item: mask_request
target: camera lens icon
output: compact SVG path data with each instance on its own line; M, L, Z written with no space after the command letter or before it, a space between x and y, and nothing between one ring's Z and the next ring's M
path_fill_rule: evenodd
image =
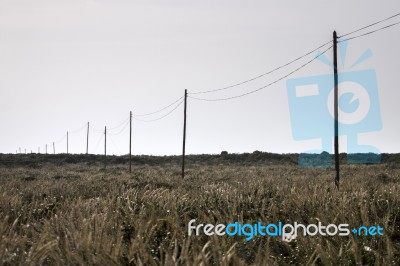
M350 125L355 124L360 122L367 117L371 106L370 96L367 90L357 82L347 81L340 83L340 88L338 91L338 108L339 122L343 124ZM334 117L334 107L332 104L334 101L334 90L331 90L328 97L327 104L328 109L330 114L333 119Z

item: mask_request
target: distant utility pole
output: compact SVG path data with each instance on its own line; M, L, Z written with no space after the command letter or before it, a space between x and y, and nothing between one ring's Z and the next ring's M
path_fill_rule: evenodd
M69 133L67 130L67 155L69 152Z
M38 147L38 154L40 154L40 147Z
M46 156L47 154L47 143L45 146Z
M25 154L27 154L26 149L25 147L24 152L25 150Z
M105 144L104 149L104 156L105 154L104 163L104 168L106 168L106 150L107 136L107 132L106 127L105 125L105 129L104 133L105 137L105 141L104 146Z
M131 174L132 164L132 111L130 111L130 133L129 150L129 171Z
M185 174L185 153L186 135L186 121L187 103L187 89L185 89L184 98L184 120L183 137L183 144L182 161L182 178L184 178Z
M55 143L53 141L53 154L55 154Z
M337 55L337 34L335 30L333 33L333 42L334 76L334 141L335 163L335 172L336 170L335 183L335 184L338 190L339 188L340 173L339 154L339 127L338 123L339 119L338 114L338 76Z
M19 151L20 155L22 152L21 151L21 147L19 147Z
M88 154L89 142L89 121L87 124L87 141L86 150L86 154Z

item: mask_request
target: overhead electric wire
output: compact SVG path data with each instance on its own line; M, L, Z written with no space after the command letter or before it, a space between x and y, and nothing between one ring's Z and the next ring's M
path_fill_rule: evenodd
M116 126L108 128L107 127L107 131L111 131L116 129L120 127L126 125L124 124L128 122L130 118L129 117L122 122Z
M120 134L124 131L125 131L127 127L130 123L129 124L129 119L125 124L123 128L117 133L109 133L109 131L107 128L107 135L110 135L115 136Z
M54 144L58 144L62 142L67 136L67 134L64 135L64 136L57 141L54 142Z
M126 126L126 123L128 123L130 118L128 117L119 124L113 127L108 128L107 126L107 132L112 131L121 127L122 126ZM90 128L92 132L100 134L104 134L104 129L99 129L92 126L90 127L92 128Z
M395 26L400 24L400 20L399 22L394 23L380 28L372 31L368 32L355 36L347 38L347 39L341 40L338 42L343 42L358 38L369 35L373 33L375 33L382 30Z
M95 133L96 134L104 134L104 129L98 129L91 127L91 132Z
M398 13L394 15L389 17L373 23L366 26L365 26L353 31L340 36L340 37L337 38L342 38L349 35L353 34L368 28L376 25L391 19L396 17L399 16L400 16L400 13Z
M139 117L152 115L160 112L163 111L168 108L172 106L184 97L182 96L170 104L156 111L148 113L142 114L135 114L132 116L136 117Z
M69 134L73 134L77 133L82 130L82 129L86 127L86 125L76 130L71 132L72 131L68 131ZM54 142L54 144L58 144L62 142L67 136L67 134L64 134L63 137L58 140ZM53 144L52 142L51 145Z
M142 122L152 122L160 120L166 117L176 110L184 101L183 99L181 102L170 111L166 114L158 118L150 120L147 120L139 119L135 117L132 117L136 120Z
M189 97L196 100L207 101L222 101L234 99L246 96L252 94L268 87L280 81L296 72L300 70L312 62L325 53L333 47L334 46L331 46L323 52L314 57L313 59L307 62L289 73L274 81L264 86L254 90L238 95L224 98L218 98L212 99L200 98L189 96L187 97Z
M261 74L257 76L241 82L225 87L217 89L197 92L188 93L189 95L202 94L211 93L229 89L237 86L242 85L260 78L270 74L279 70L289 65L294 63L307 56L315 52L325 46L332 42L330 41L323 44L309 52L299 57L271 70L265 73Z
M68 131L69 134L75 134L81 131L85 128L86 128L87 124L85 123L83 126L78 129L77 129L73 131Z

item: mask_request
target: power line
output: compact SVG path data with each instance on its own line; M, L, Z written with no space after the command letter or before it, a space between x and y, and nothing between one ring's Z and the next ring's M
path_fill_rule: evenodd
M176 106L170 111L166 114L158 118L150 120L145 120L139 119L135 117L132 117L136 120L142 122L152 122L160 120L166 117L177 109L183 102L183 100L181 100L177 106Z
M179 98L170 104L156 111L148 113L142 114L134 114L134 117L139 117L152 115L160 112L172 106L184 97L181 97Z
M100 130L93 127L91 127L91 131L96 134L104 135L104 130Z
M396 17L399 16L400 16L400 13L398 13L394 15L389 17L373 23L366 26L365 26L353 31L340 36L340 37L337 38L342 38L344 37L355 33L368 28L376 25L391 19Z
M142 122L151 122L159 120L165 117L174 111L177 107L176 107L169 112L165 115L159 118L150 120L144 120L136 118L136 117L147 116L155 114L163 111L177 103L178 101L182 100L183 97L179 97L179 98L166 106L153 112L142 114L136 114L132 117L135 119ZM126 128L128 124L130 118L128 118L118 125L107 130L108 132L112 130L114 130L122 126L124 126L124 128L117 133L112 134L110 133L108 134L115 135L113 136L118 135L123 132ZM94 128L93 130L98 133L104 134L103 133L104 131Z
M66 138L67 134L64 135L64 136L57 141L53 142L56 144L59 144L60 143Z
M127 122L128 124L130 117L128 117L119 124L113 127L109 128L107 128L107 132L109 132L119 128L123 126L127 126L126 125ZM104 129L98 129L92 126L91 128L92 132L100 134L104 134ZM118 132L117 134L119 134Z
M127 121L122 129L117 133L108 133L108 135L110 135L115 136L120 134L124 131L125 131L128 125L129 125L129 121ZM107 131L108 132L109 132L108 128Z
M311 60L302 65L289 73L274 81L264 86L246 93L230 97L222 98L210 99L193 97L191 96L187 96L189 97L196 100L207 101L221 101L234 99L246 96L252 94L268 87L275 84L280 81L295 73L314 61L315 60L322 55L332 48L334 46L330 46L329 48L324 51L325 52L320 53Z
M116 126L112 127L111 126L108 130L107 128L107 131L111 131L116 129L124 125L128 122L130 118L129 117L122 122ZM102 132L104 132L103 130Z
M69 130L69 134L74 134L79 132L84 128L86 127L86 123L84 126L76 130L71 132ZM58 140L54 142L54 144L58 144L62 142L67 136L67 134L64 134L66 135L62 135L64 136ZM53 143L50 143L51 146Z
M323 44L309 52L297 58L271 70L265 73L261 74L257 76L241 82L225 87L217 89L211 90L202 91L198 92L188 93L189 95L202 94L211 93L229 89L237 86L242 85L260 78L270 74L287 66L298 61L299 60L311 54L325 46L330 43L332 42L330 41L328 42Z
M400 20L399 22L394 23L380 28L363 34L352 37L350 37L344 40L340 40L339 42L343 42L358 38L372 34L380 31L386 29L400 24Z
M78 129L73 131L69 131L69 134L75 134L81 131L85 128L86 128L87 124L85 123L82 127Z

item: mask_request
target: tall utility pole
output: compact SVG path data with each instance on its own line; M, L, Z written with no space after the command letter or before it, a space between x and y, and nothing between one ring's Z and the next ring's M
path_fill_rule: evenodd
M132 156L131 152L132 146L132 111L130 111L130 134L129 151L129 171L131 174L132 162Z
M185 172L185 153L186 135L186 121L187 103L187 89L185 89L184 100L184 120L183 137L183 144L182 161L182 178L184 178Z
M88 154L89 140L89 121L87 124L87 141L86 150L86 154Z
M55 143L53 141L53 154L55 154Z
M338 75L337 54L337 34L335 30L333 33L333 42L334 76L334 129L334 141L335 163L335 172L336 170L335 183L335 184L338 190L339 188L340 173L339 154L339 127L338 123L339 119L338 114Z
M104 156L105 154L104 163L104 168L106 168L106 150L107 136L106 126L105 125L105 129L104 133L105 137L104 150Z
M45 151L47 156L47 143L45 146Z
M68 150L69 146L68 148L69 144L69 133L67 130L67 155L69 152L69 148Z

